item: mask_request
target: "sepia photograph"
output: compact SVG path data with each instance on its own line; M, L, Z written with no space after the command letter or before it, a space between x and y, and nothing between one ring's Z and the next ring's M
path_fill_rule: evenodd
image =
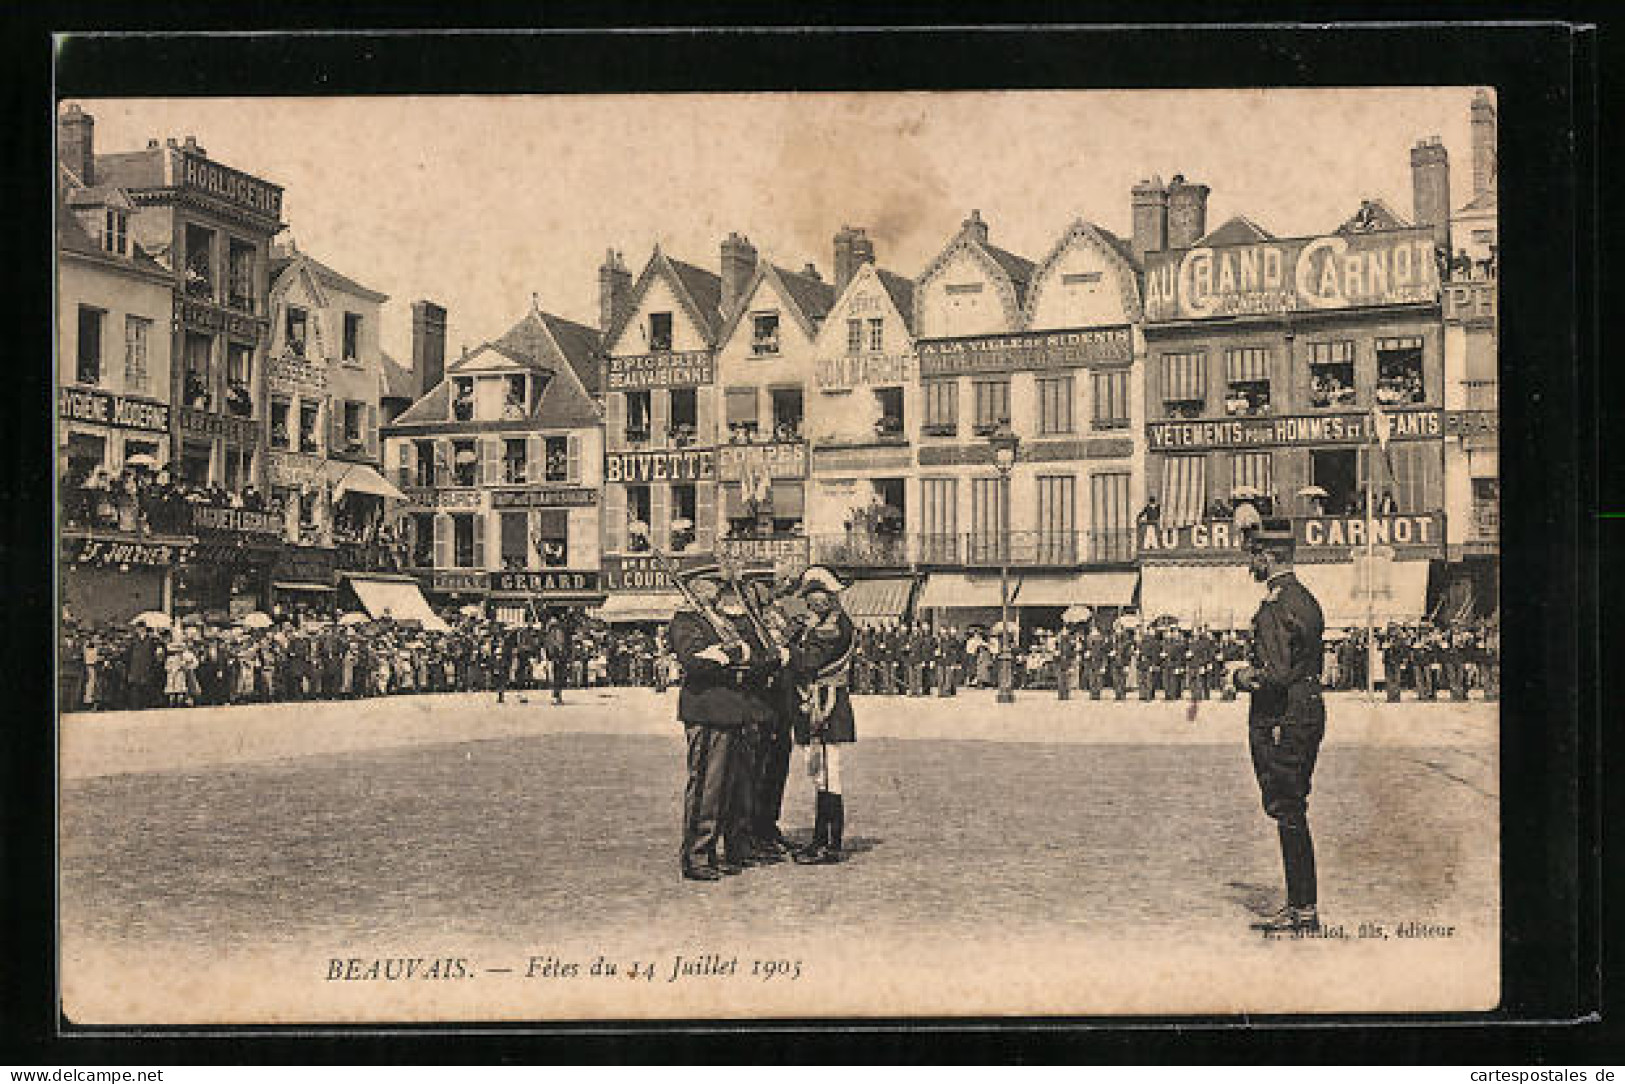
M63 1020L85 1027L1489 1012L1502 1003L1498 110L1494 86L56 98L55 226L58 978Z

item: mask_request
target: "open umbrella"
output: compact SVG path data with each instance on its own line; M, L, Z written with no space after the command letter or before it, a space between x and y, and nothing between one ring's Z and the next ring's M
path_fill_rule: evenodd
M1243 484L1233 488L1231 492L1231 498L1238 500L1257 500L1261 495L1257 488L1251 485Z
M191 627L200 626L205 623L203 616L197 613L186 614L181 620L182 627Z
M455 462L460 465L471 465L477 461L477 456L474 451L465 448L457 453L455 458Z
M675 530L686 530L693 527L693 521L685 517L681 517L671 521L670 527Z
M243 627L253 629L263 629L271 627L273 623L270 616L260 611L253 611L240 616L237 623Z
M1093 612L1089 607L1082 605L1074 605L1068 607L1061 615L1062 622L1066 624L1078 624L1086 622L1093 616Z
M365 613L351 611L344 614L337 620L339 624L345 626L353 626L367 623L369 619Z
M1329 496L1328 491L1317 485L1310 485L1297 490L1297 495L1301 497L1312 498L1318 497L1325 498Z
M1015 622L1010 622L1000 621L993 624L991 631L995 633L1002 633L1006 632L1013 633L1017 632L1017 626Z
M126 466L135 467L142 469L151 469L157 467L157 461L155 457L146 453L139 453L129 457L125 461Z
M172 623L171 618L165 613L158 611L146 611L133 618L131 623L143 625L155 629L161 629L170 627Z
M1135 629L1139 627L1141 623L1140 615L1132 614L1123 614L1117 618L1116 623L1119 627L1130 629Z
M483 615L483 608L478 604L470 604L460 607L458 612L462 615L468 617L479 617Z

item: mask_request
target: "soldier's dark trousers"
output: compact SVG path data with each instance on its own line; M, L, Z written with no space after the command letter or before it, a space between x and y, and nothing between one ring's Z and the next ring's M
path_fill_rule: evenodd
M751 833L755 823L755 802L762 728L753 724L741 727L732 749L729 763L727 793L722 822L722 836L725 853L730 860L739 861L752 853Z
M915 697L924 695L924 674L922 665L910 663L908 667L908 696Z
M681 856L684 869L713 864L728 808L729 772L740 728L686 724L688 776L684 800L684 827Z
M1450 680L1451 699L1457 701L1463 701L1467 700L1466 668L1464 663L1453 663L1448 668Z
M1401 687L1402 681L1398 667L1390 667L1384 669L1384 680L1386 699L1390 702L1398 702L1401 698Z
M1112 683L1116 700L1121 701L1126 700L1128 674L1126 667L1116 667L1112 675Z
M1182 699L1182 675L1172 669L1164 671L1163 682L1166 698L1171 701Z
M1208 697L1208 680L1205 671L1200 671L1193 677L1192 686L1192 700L1197 701L1206 701Z
M1484 665L1484 687L1483 696L1486 701L1493 701L1498 700L1500 679L1499 664L1491 662Z
M1063 664L1057 667L1056 679L1058 699L1064 701L1071 699L1072 667Z
M1102 691L1104 674L1098 664L1088 668L1088 689L1091 700L1100 700Z
M1431 700L1436 699L1432 668L1424 665L1417 670L1417 684L1418 698L1422 700Z
M757 753L756 792L754 798L752 835L757 840L766 842L776 839L780 835L778 825L791 759L791 733L787 723L774 723L760 726Z
M1141 669L1138 676L1138 688L1139 696L1142 701L1151 701L1154 696L1154 687L1151 670Z
M1309 907L1317 904L1317 886L1313 845L1307 818L1307 801L1318 751L1324 732L1324 708L1317 695L1307 722L1278 722L1273 726L1251 722L1249 728L1250 752L1265 812L1277 822L1289 907Z

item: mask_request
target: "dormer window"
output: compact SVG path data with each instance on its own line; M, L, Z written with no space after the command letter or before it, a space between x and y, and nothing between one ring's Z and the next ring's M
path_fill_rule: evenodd
M361 314L346 311L343 315L344 326L343 331L343 348L342 361L354 363L359 361L362 320Z
M668 312L654 312L649 314L648 323L648 331L649 349L653 352L668 352L672 350L673 343L672 326L672 314Z
M504 399L501 416L503 420L524 420L527 416L526 376L522 375L510 375L505 378L504 389Z
M757 356L778 354L780 350L779 329L779 314L774 312L752 314L752 354Z
M308 314L304 308L289 305L286 310L285 335L287 352L298 357L305 357L307 352Z
M118 209L110 208L105 211L105 226L102 240L104 251L122 256L128 255L128 243L127 239L128 213Z
M453 390L453 417L455 421L472 421L474 417L474 383L472 378L464 377L459 377L454 379Z

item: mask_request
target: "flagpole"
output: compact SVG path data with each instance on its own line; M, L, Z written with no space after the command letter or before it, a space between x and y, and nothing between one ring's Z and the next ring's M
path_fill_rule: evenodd
M1366 658L1366 692L1368 703L1375 703L1374 684L1374 667L1372 663L1372 653L1374 642L1374 481L1375 443L1380 415L1374 408L1369 418L1372 440L1368 442L1366 462L1365 537L1366 545L1366 626L1367 638L1365 646Z

